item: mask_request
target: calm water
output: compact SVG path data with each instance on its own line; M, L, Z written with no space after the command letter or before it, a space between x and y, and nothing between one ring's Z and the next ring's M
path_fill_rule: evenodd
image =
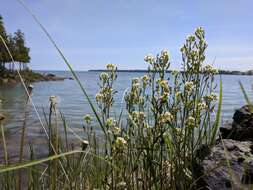
M49 97L53 95L57 96L59 100L58 107L65 116L69 123L69 125L77 130L82 130L82 116L91 112L87 101L83 95L76 82L72 80L67 80L63 81L41 82L34 83L33 100L43 119L42 108L49 111ZM238 81L241 81L247 91L250 98L253 98L252 88L253 80L253 76L222 75L223 85L223 97L222 118L223 122L231 119L235 110L245 104L243 96L239 86ZM7 87L0 87L0 100L3 100L0 104L0 112L4 112L8 119L6 126L14 131L20 128L22 119L24 112L25 95L22 86L18 85L19 86ZM114 108L115 114L120 109L123 95L126 88L130 86L131 78L142 76L144 73L119 73L115 87L118 92L116 96L115 109ZM90 97L94 100L95 95L98 90L98 86L97 85L99 73L95 72L79 72L78 74ZM33 135L39 135L38 130L41 130L38 119L31 107L30 109L30 115L28 121L29 133ZM71 76L71 74L67 72L50 72L62 76Z

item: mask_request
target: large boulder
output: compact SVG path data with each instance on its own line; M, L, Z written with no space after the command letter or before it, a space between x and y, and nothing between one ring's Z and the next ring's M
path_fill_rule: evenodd
M206 157L196 169L195 173L199 175L194 177L199 178L197 182L198 188L209 190L213 190L242 189L253 189L253 146L252 142L248 141L238 141L230 139L225 139L222 141L220 140L216 142L216 145L210 150L210 154Z
M253 141L253 114L251 111L249 106L247 105L246 105L241 108L236 110L234 114L233 119L232 125L230 124L225 125L220 128L220 133L221 131L222 138L229 139L248 141L247 140Z

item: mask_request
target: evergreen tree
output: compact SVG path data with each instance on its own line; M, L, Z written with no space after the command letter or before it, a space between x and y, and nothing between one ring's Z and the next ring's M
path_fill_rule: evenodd
M19 63L19 69L22 70L22 64L24 69L24 64L25 64L29 63L30 59L29 53L30 49L25 46L25 40L24 33L19 30L16 33L15 31L14 37L15 51L14 55L15 55L14 59Z
M9 34L8 37L8 47L11 53L14 60L15 62L16 52L17 54L15 44L12 34ZM8 63L9 61L9 68L12 72L14 70L15 66L13 62L13 61L9 55Z
M27 63L31 62L30 61L30 55L29 57L30 48L26 47L25 44L25 40L24 33L20 30L16 30L18 31L14 33L14 37L10 34L8 35L6 31L4 26L3 19L0 14L0 34L2 38L3 38L9 49L14 59L14 62L18 62L19 64L19 68L20 70L24 68L25 66L27 69ZM14 65L8 52L1 39L0 44L0 71L4 71L6 68L6 63L10 63L9 65L9 69L13 71L15 69L15 65Z
M5 69L5 63L7 63L9 58L8 53L5 46L4 45L1 39L0 41L0 71L1 71ZM2 38L3 38L6 43L8 43L8 37L6 31L4 27L3 19L1 15L0 16L0 34Z

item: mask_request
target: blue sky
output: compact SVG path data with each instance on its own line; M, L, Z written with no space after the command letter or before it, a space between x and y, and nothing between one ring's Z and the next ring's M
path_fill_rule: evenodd
M149 53L155 54L159 52L163 49L168 49L171 55L171 69L179 69L181 66L179 49L184 42L186 36L194 31L195 27L202 26L206 31L206 39L209 45L207 52L207 63L212 62L215 58L215 66L222 69L237 70L244 70L253 69L253 13L252 9L253 5L253 0L173 0L72 0L25 0L25 1L53 37L73 66L75 70L99 69L104 67L109 62L116 64L119 69L144 69L148 66L143 60L144 56ZM30 16L21 6L17 0L0 0L0 14L3 16L6 28L9 32L13 32L18 28L25 32L27 42L27 46L31 47L31 66L33 69L46 70L65 70L66 68L56 51L43 33Z

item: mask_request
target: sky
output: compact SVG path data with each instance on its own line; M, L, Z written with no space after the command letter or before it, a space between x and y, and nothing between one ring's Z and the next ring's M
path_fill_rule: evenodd
M194 32L195 28L200 26L204 28L206 32L206 39L208 44L206 64L214 62L214 66L220 69L233 70L246 70L253 69L253 10L253 0L147 0L24 0L52 36L75 70L103 69L107 63L112 63L118 66L119 69L146 69L148 65L143 60L144 56L150 53L155 55L164 49L169 50L171 57L171 69L181 69L181 55L179 50L185 40L186 36ZM25 34L27 46L31 48L31 68L35 70L66 70L67 68L57 52L45 35L29 14L24 9L17 0L0 0L0 13L4 19L6 30L10 33L14 33L17 29L21 29Z

